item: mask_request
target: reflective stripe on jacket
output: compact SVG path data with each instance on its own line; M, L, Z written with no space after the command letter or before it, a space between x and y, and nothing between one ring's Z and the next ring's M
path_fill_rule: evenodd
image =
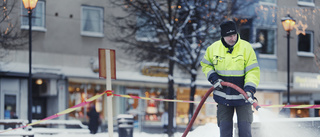
M208 79L210 81L214 81L219 78L224 81L233 83L242 88L246 91L251 91L249 92L255 93L260 80L260 69L257 60L256 55L252 47L249 42L242 40L238 34L238 39L237 43L233 47L233 51L229 54L229 49L224 46L221 40L217 41L211 45L207 48L205 56L201 62L202 70ZM217 103L224 104L228 106L237 106L247 104L244 99L240 96L238 91L228 87L223 87L222 91L214 90L214 98Z

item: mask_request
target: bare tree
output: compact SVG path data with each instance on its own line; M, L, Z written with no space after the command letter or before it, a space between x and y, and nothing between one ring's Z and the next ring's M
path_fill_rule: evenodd
M24 47L22 46L27 43L27 33L23 32L20 31L17 21L19 21L15 18L13 18L9 15L13 12L14 8L18 8L17 7L16 3L20 1L14 0L1 0L0 3L1 12L0 19L0 59L4 58L9 52L9 50L11 50Z
M196 84L197 72L202 58L206 49L211 43L220 38L220 34L219 25L222 21L230 19L239 19L234 15L240 10L253 3L249 0L244 2L235 0L155 0L114 0L112 3L126 13L122 14L117 14L109 18L108 24L113 26L114 30L109 37L112 40L125 43L126 46L124 48L128 53L136 55L138 61L143 61L166 62L169 64L168 79L168 99L174 99L174 90L173 86L174 82L173 76L173 72L175 64L190 74L191 78L190 91L190 100L193 101L196 89ZM168 129L172 129L173 125L173 103L169 103L169 124ZM189 111L189 121L193 114L193 104L190 104ZM169 137L174 133L169 131Z

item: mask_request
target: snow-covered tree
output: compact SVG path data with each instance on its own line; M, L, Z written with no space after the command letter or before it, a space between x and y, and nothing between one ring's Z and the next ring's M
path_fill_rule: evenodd
M168 0L114 0L113 3L116 7L122 9L107 20L108 24L113 26L116 31L112 31L111 36L108 36L111 40L126 43L125 49L128 53L136 55L138 61L167 62L169 70L168 73L168 99L174 99L174 90L173 86L174 82L173 76L173 72L175 64L190 74L191 83L190 86L190 100L194 100L196 88L195 82L197 77L197 72L201 61L207 47L220 38L220 31L219 24L223 21L232 19L238 21L242 20L236 14L239 10L244 9L255 1L253 0ZM169 103L169 129L172 129L173 103ZM189 121L193 114L193 104L190 104L189 111Z

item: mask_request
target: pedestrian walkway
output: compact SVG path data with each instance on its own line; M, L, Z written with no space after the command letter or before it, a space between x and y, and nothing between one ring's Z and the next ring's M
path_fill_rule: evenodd
M141 132L156 134L160 134L164 133L164 128L163 130L162 126L156 125L144 125L141 130L143 131ZM183 133L185 131L186 127L187 126L177 126L177 129L176 127L175 132L181 132Z

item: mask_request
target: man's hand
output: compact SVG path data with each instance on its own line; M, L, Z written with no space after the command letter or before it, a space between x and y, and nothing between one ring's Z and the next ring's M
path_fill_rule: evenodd
M223 89L223 85L222 87L221 82L223 82L223 80L222 79L218 79L213 82L211 82L211 83L215 89L216 90L222 91L221 90Z
M251 97L252 99L252 93L248 91L246 93L249 98ZM246 98L245 98L243 94L240 94L241 97L245 100L247 101L245 102L248 102Z

